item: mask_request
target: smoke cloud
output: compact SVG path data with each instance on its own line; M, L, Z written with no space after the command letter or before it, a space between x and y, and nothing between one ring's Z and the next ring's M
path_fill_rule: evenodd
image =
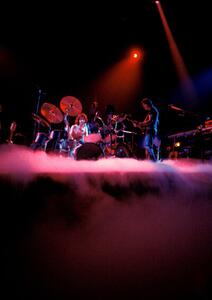
M1 217L3 224L4 273L6 296L33 299L78 299L82 298L103 299L135 299L169 298L206 299L211 295L212 211L212 165L208 162L201 162L188 160L174 161L165 161L157 164L133 159L103 159L96 161L75 161L69 158L48 155L43 152L34 152L24 147L12 145L1 146L0 158Z

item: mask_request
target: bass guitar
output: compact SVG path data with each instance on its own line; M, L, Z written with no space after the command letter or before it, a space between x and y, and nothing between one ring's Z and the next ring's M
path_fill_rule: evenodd
M141 134L144 134L146 130L146 125L142 124L144 123L136 120L131 120L132 123L134 127L139 129L141 132Z

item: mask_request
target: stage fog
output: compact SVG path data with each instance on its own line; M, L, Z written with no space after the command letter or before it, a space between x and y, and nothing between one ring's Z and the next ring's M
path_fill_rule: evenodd
M92 299L136 299L146 299L159 298L180 299L185 296L189 299L206 299L211 293L211 285L212 219L212 166L209 162L205 163L190 160L168 161L157 163L124 158L101 159L97 161L76 161L67 158L52 156L42 152L33 152L26 148L13 145L8 145L1 148L0 158L1 216L3 223L3 249L4 283L6 298L15 296L24 299L76 299L88 297Z

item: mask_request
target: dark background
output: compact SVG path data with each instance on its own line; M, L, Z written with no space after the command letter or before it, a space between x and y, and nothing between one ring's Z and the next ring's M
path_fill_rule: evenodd
M16 120L18 124L18 130L26 136L28 141L32 140L33 126L34 122L31 115L36 109L39 88L43 93L41 103L49 102L58 106L62 97L69 95L77 97L83 103L83 110L87 112L87 102L95 96L90 89L91 83L97 79L108 69L121 59L125 52L132 46L142 47L145 52L145 59L142 66L143 72L143 79L142 86L134 100L130 99L132 106L131 113L138 117L140 98L149 95L155 102L161 112L161 123L165 133L194 128L207 117L211 116L212 79L211 56L212 51L211 40L211 11L206 1L197 2L185 1L161 1L167 19L186 66L195 86L197 94L197 99L186 99L179 93L179 81L157 8L153 1L146 1L116 5L106 2L85 4L79 1L77 5L58 3L46 5L38 3L2 5L0 19L0 102L3 106L6 129L12 120ZM175 104L189 113L181 117L168 108L168 104ZM107 104L101 99L97 99L102 109Z

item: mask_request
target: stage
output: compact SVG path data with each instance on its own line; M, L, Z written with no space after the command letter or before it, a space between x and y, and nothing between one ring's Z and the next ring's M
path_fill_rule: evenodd
M41 151L34 152L25 147L13 145L3 145L0 150L0 176L3 231L3 255L5 299L16 297L20 299L77 299L81 298L106 299L153 299L166 297L170 299L208 299L211 294L212 212L212 163L188 160L166 161L155 163L126 158L120 159L101 159L97 161L77 161L67 158L48 155Z

